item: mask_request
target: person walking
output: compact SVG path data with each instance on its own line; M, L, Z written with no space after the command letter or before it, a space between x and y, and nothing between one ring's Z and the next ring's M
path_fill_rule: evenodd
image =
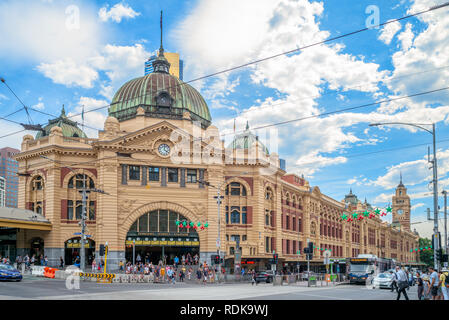
M424 273L422 276L423 284L423 300L429 300L431 299L430 290L430 279L428 274Z
M255 270L252 270L251 277L252 286L253 285L256 283L257 286L256 278L256 274Z
M438 300L438 296L439 280L438 274L434 268L433 267L429 267L430 273L430 286L429 290L432 297L432 300Z
M397 274L398 284L397 283L398 289L397 301L398 299L399 301L402 292L406 300L409 300L408 296L405 289L407 289L409 286L409 282L407 272L402 268L398 270L396 274Z
M62 269L64 268L64 261L61 255L60 257L60 264L59 268Z

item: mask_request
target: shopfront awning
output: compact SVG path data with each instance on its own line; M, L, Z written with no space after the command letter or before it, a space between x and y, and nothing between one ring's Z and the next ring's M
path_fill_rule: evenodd
M29 210L15 208L5 207L0 207L0 227L14 228L23 229L29 229L47 231L51 231L52 227L51 223L42 215Z

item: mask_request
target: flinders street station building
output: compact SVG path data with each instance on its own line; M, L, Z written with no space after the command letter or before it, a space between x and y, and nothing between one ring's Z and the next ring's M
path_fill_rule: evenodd
M304 250L309 240L316 245L312 265L322 265L324 252L331 249L331 257L338 261L364 253L392 259L405 264L417 263L417 254L412 249L418 247L418 235L410 229L410 199L401 179L391 203L392 224L385 222L366 201L362 202L351 192L341 201L333 199L303 178L285 171L278 155L270 150L249 127L235 134L231 142L226 144L220 139L218 130L213 124L208 106L198 91L169 72L170 65L161 46L158 57L153 62L154 72L127 82L116 93L108 109L109 114L97 138L89 138L62 110L59 117L50 121L43 131L22 137L21 152L14 156L19 163L19 202L20 213L3 212L0 221L1 233L9 229L13 251L9 255L40 254L48 257L50 265L58 266L61 256L69 266L80 253L80 224L83 210L82 187L87 187L85 245L86 263L90 264L101 244L108 244L108 269L117 269L119 261L133 260L133 252L156 263L164 256L171 265L174 257L189 253L210 264L212 255L219 251L226 267L232 270L237 265L265 270L276 251L281 267L295 269L298 261L302 267L307 264ZM346 221L341 216L350 216L355 213L373 215L360 220Z

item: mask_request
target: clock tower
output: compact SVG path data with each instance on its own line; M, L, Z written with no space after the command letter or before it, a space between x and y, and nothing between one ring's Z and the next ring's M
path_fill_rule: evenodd
M392 220L393 224L400 225L402 230L410 230L410 215L411 209L410 198L407 194L407 190L402 182L402 173L400 179L400 183L396 189L395 194L392 199L393 202L392 207L392 216L393 214Z

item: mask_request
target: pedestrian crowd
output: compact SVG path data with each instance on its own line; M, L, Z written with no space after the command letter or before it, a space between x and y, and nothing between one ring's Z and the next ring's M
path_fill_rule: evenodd
M440 272L431 267L430 267L424 272L416 272L415 278L411 272L398 266L392 273L393 275L391 288L391 292L396 291L397 293L397 300L400 300L402 294L407 301L409 298L407 292L416 281L417 286L418 300L449 300L448 294L449 286L449 270L446 268L442 268Z

